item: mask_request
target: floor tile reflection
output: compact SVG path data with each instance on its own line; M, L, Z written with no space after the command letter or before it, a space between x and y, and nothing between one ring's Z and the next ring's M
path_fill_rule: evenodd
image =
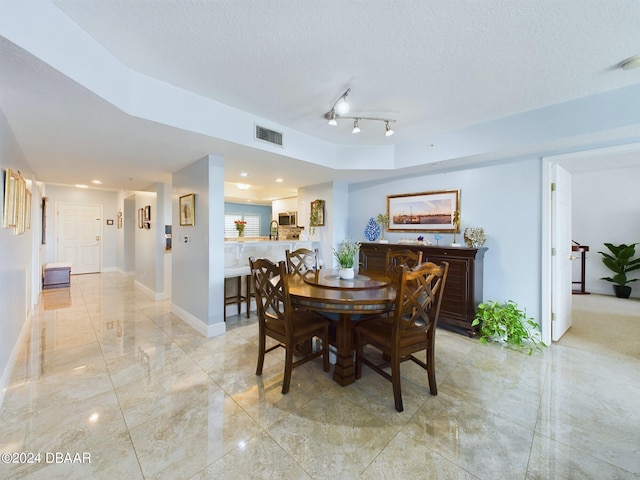
M91 463L0 463L0 478L99 478L244 479L248 478L331 479L500 479L597 478L640 479L640 421L636 400L640 395L640 302L593 295L574 299L574 325L560 342L530 357L439 328L436 339L438 396L430 396L425 372L410 362L402 365L405 412L395 412L390 384L365 366L362 379L347 387L338 386L317 360L294 369L290 393L282 396L283 350L268 353L262 376L255 376L258 331L255 316L228 316L225 335L207 340L171 313L171 301L154 302L134 287L133 279L116 273L73 276L71 288L43 292L26 344L21 346L0 410L0 452L89 452ZM604 335L596 326L604 321L608 326Z

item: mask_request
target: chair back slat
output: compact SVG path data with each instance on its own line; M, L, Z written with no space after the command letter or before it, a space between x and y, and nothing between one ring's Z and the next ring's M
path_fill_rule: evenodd
M392 278L396 278L401 271L403 266L407 266L409 269L413 269L422 263L423 251L414 252L408 249L400 250L394 250L388 249L386 253L385 266L385 273Z
M439 314L441 301L449 265L445 261L439 266L429 261L412 269L403 266L401 271L398 275L398 288L394 315L395 321L394 335L400 336L411 335L419 331L434 330Z
M266 258L256 259L252 258L249 259L251 269L254 291L256 299L259 320L260 322L267 321L285 324L288 307L287 303L288 299L285 282L286 272L285 261L280 261L277 265Z
M285 253L288 273L303 276L309 272L318 271L319 267L319 252L317 248L313 250L304 248L300 248L292 252L287 249Z

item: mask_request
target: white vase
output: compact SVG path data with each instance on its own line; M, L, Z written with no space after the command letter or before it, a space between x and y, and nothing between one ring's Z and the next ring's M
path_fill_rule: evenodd
M355 268L352 267L348 268L340 268L339 273L339 275L340 279L344 279L346 280L353 279L355 275L354 269Z

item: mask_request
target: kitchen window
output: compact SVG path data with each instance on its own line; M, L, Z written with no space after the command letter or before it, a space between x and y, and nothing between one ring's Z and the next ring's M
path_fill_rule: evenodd
M244 233L244 237L256 237L260 236L260 215L225 215L224 236L227 238L239 237L234 221L241 220L247 222L245 226Z

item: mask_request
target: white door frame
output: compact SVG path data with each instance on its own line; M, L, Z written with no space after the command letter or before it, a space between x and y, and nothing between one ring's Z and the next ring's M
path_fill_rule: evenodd
M551 198L550 191L552 179L552 164L559 163L566 168L569 163L596 157L602 157L638 151L638 143L624 145L577 152L566 154L542 157L542 179L541 244L541 258L542 262L541 269L541 279L542 283L541 294L541 319L540 323L542 340L547 344L551 344L552 320L551 290L552 286L552 270L551 266L552 258L552 225Z

